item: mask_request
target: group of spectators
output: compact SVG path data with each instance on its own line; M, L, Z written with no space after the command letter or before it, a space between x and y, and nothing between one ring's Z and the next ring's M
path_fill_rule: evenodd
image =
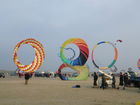
M120 86L116 87L116 79L114 74L111 74L112 78L111 77L112 83L112 88L117 88L118 90L121 86L124 90L127 85L128 87L129 82L129 78L127 73L124 73L124 75L121 71L120 73L119 78L120 82L119 80L119 85ZM101 77L101 84L100 88L103 88L104 89L108 87L108 85L106 81L106 78L104 74L102 74ZM96 87L97 85L98 77L99 77L97 73L95 71L93 75L94 80L93 83L93 87Z
M120 77L119 86L122 86L124 90L127 85L128 87L129 82L129 78L127 73L124 73L124 75L121 71L120 73ZM119 87L118 88L119 90Z

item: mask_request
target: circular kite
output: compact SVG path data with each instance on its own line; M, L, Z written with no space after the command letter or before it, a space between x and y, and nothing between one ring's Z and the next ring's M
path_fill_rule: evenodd
M23 40L16 45L14 49L13 58L13 60L16 65L21 71L28 72L33 72L40 68L40 67L42 64L44 60L45 56L44 49L42 45L39 41L38 41L34 39L31 38ZM28 44L32 46L34 48L35 52L35 57L31 64L27 65L25 65L21 64L19 60L18 59L17 52L20 46L24 44Z
M64 42L61 48L60 49L60 57L63 62L67 64L69 64L73 66L77 66L75 65L81 66L85 64L87 60L89 55L89 51L88 46L85 41L79 38L72 38ZM65 57L63 51L64 53L64 49L66 45L68 45L69 44L74 44L79 48L80 52L79 56L75 59L73 60L68 59Z
M138 59L137 66L140 71L140 59Z
M103 70L111 68L115 63L118 57L118 53L117 49L111 42L103 41L98 43L94 46L94 47L92 51L92 61L96 68L97 67L99 69ZM104 44L105 43L112 45L113 49L114 47L114 52L115 52L113 61L110 63L112 64L110 64L106 67L100 67L95 63L94 56L94 51L98 45L99 47L100 44Z
M61 65L58 70L59 77L63 80L84 80L88 78L88 75L89 71L87 67L85 66L84 66L87 60L89 55L89 51L88 46L85 41L79 38L72 38L68 40L63 43L61 48L60 49L60 57L63 62L65 63ZM80 53L78 57L73 60L69 59L68 59L64 56L64 52L63 54L66 45L68 45L69 44L75 44L79 49ZM79 74L77 77L73 78L66 77L61 74L61 70L66 67L67 67L68 67L78 72Z

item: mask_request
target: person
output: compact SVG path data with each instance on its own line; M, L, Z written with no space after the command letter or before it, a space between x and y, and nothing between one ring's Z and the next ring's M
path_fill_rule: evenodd
M123 80L124 78L122 72L120 72L120 80L119 85L122 86L123 86Z
M101 88L105 89L106 85L106 79L104 74L102 74L102 81Z
M93 75L94 81L93 86L97 86L97 84L98 76L96 72L95 71Z
M124 88L122 89L125 90L124 81L124 75L121 71L120 74L120 78L119 87L117 89L121 88L120 87L120 86Z
M128 74L126 73L125 72L123 77L124 79L124 85L123 89L125 90L125 88L128 84Z
M115 75L113 73L112 75L112 88L116 88L115 82L116 83Z
M25 76L25 85L29 84L28 83L28 79L29 80L31 76L30 77L30 73L26 72L28 73L25 73L24 78Z

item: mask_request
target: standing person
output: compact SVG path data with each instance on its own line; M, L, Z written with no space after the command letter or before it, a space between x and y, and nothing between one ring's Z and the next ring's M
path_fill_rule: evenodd
M124 82L123 84L124 78L124 77L121 71L120 74L120 81L119 85L122 86L123 86Z
M101 88L105 89L106 85L106 79L104 74L102 74L102 81Z
M123 89L125 90L125 88L128 84L128 74L126 73L124 73L124 85Z
M124 85L123 80L124 82L124 78L122 72L120 72L120 79L119 86L123 86ZM118 87L118 89L119 89L119 88Z
M93 75L94 81L93 86L97 86L97 84L98 76L96 72L95 71Z
M112 88L116 88L115 82L116 83L115 75L113 73L112 75Z
M31 76L30 77L30 73L26 72L24 76L25 78L25 85L29 84L28 83L28 79L29 80Z

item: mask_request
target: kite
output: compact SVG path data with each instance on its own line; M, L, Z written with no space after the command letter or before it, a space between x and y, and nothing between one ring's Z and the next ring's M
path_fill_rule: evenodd
M116 43L114 44L115 46L118 42L121 43L124 41L120 40L116 40Z
M115 64L118 57L118 52L116 47L110 42L106 41L102 41L102 42L97 43L94 47L92 51L92 61L96 68L97 68L101 70L109 69L110 68ZM100 44L104 44L105 43L112 45L112 46L114 49L115 54L114 55L114 60L106 67L100 67L95 63L94 56L94 51L98 45L99 47Z
M69 39L63 43L61 48L60 49L60 57L62 61L63 62L64 62L59 68L57 72L61 80L86 80L88 78L89 70L87 66L85 66L85 64L87 61L89 55L89 51L88 46L85 41L79 38L73 38ZM64 56L64 52L63 54L66 45L68 45L69 44L73 44L77 45L77 46L79 49L80 53L78 57L73 60L69 59L68 59ZM80 74L76 77L71 77L73 78L67 77L65 77L65 76L61 74L61 70L66 67L67 67L68 67L78 72Z
M64 42L61 48L60 49L60 57L63 62L67 64L69 64L73 66L79 65L78 66L80 65L81 66L85 64L88 58L89 54L89 50L87 45L84 40L83 40L79 38L72 38ZM77 45L78 49L79 47L80 52L79 56L75 59L74 60L70 60L65 57L63 51L64 53L64 49L66 45L68 45L69 44L73 44Z
M137 66L140 71L140 59L138 59Z
M120 43L124 41L120 40L117 40L116 42L120 42Z
M42 64L44 60L45 56L44 49L41 43L38 41L32 38L28 38L28 39L23 40L16 45L14 49L13 56L13 60L16 65L20 71L27 72L33 72L40 68L40 67ZM27 65L25 65L21 64L19 60L18 59L17 52L20 46L24 44L28 44L32 46L34 48L35 52L35 57L31 64Z

